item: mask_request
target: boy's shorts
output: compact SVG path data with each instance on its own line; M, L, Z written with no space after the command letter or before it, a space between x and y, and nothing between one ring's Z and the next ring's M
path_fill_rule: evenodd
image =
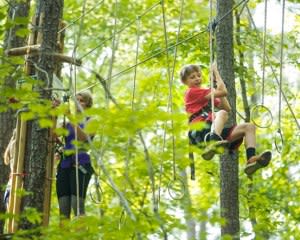
M207 141L210 141L209 137L210 135L211 128L211 124L209 123L207 123L205 127L200 130L190 130L188 133L189 139L191 144L194 145L200 146L204 144L206 140ZM232 142L230 142L230 137L230 136L236 125L233 126L228 128L224 128L221 134L222 139L224 140L228 140L230 143L229 147L229 150L237 150L242 143L243 142L243 138L238 139Z

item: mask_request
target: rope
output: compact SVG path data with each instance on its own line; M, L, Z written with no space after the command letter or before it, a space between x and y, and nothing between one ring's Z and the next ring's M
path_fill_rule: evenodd
M154 58L155 57L168 51L175 47L180 45L191 40L208 31L207 27L201 31L197 32L197 33L183 39L172 45L170 45L166 48L162 49L162 50L157 52L141 61L111 76L112 79L121 75L124 73L129 71L137 66L138 66ZM221 16L220 20L214 22L214 27L215 27L230 13L238 7L243 3L250 0L242 0L241 2L237 4L229 11L222 17ZM105 42L112 39L112 37L106 39L100 44L90 51L84 55L79 58L81 59L85 57L95 50L95 49L99 47ZM129 26L136 22L134 21L133 21L129 23L124 27L117 32L117 34L121 33L124 30ZM156 6L162 2L160 1L147 10L142 16L144 15L151 10ZM80 91L83 91L92 88L98 84L98 82L92 84L83 90ZM103 80L107 82L107 79Z
M162 49L161 51L157 52L156 53L133 65L111 76L112 79L117 77L123 74L124 73L129 71L137 66L138 66L146 62L163 53L168 51L173 48L190 40L200 35L201 34L206 32L208 30L204 30L202 31L197 33L178 42L178 43L171 45L167 48ZM86 88L80 91L84 91L94 87L99 83L97 81ZM104 79L105 82L108 79Z
M169 100L168 104L170 105L170 109L172 116L173 114L173 94L172 92L173 88L174 76L176 63L177 57L177 45L174 49L174 59L172 69L170 82L169 87L170 94L169 96ZM174 127L174 122L172 117L171 121L172 137L173 161L173 178L175 181L176 175L176 168L175 170L176 162L176 155L175 146ZM177 33L176 38L176 43L178 43L181 30L183 15L184 0L181 0L180 15ZM166 47L168 46L167 44Z
M173 87L174 75L177 57L177 46L175 46L174 51L174 58L172 68L172 72L170 72L169 60L168 51L167 52L167 65L168 69L169 87L168 105L167 108L169 112L169 109L172 115L173 113L173 95L172 91ZM175 146L174 127L174 123L173 119L171 119L172 139L172 163L173 181L177 180L176 179L176 157ZM183 12L184 0L181 0L180 15L177 33L176 38L176 43L180 42L179 41L179 37L181 30L182 20L183 16ZM166 22L164 6L162 5L163 18L164 32L165 43L167 50L168 48L168 42L167 33ZM160 199L161 186L162 178L163 165L161 159L160 166L159 186L158 189L158 200L157 204L159 203ZM165 123L164 128L163 147L162 147L163 152L165 150L166 140L166 125Z
M283 73L283 53L284 35L284 29L285 11L285 0L283 0L282 3L282 17L281 21L282 25L281 26L281 30L280 53L280 70L279 87L279 104L278 109L279 107L278 120L278 128L280 131L281 127L281 114L282 96L282 91Z
M245 3L245 4L248 3L249 0L243 0L241 1L234 6L233 7L232 9L231 9L221 17L221 18L214 22L215 27L216 26L224 19L236 9L242 4Z
M167 71L169 86L168 107L167 105L168 112L169 110L172 116L173 113L172 98L172 83L173 79L171 77L170 67L169 60L169 55L167 50L166 54L167 70ZM165 9L164 5L164 1L162 1L162 11L163 23L164 35L165 45L167 49L168 47L168 40L166 22ZM176 177L175 158L175 153L174 134L172 134L172 139L173 145L172 152L173 170L173 178L175 181ZM166 140L166 131L164 131L164 144ZM171 120L172 130L173 128L173 120ZM174 49L175 51L177 50L175 49Z
M265 83L265 68L266 50L266 43L267 25L267 4L268 0L265 0L264 23L263 41L263 53L262 74L262 91L261 95L262 95L261 103L262 101L261 105L264 105L264 101Z
M117 21L117 4L118 4L117 0L115 0L114 9L114 25L113 29L112 48L111 58L109 67L108 76L106 83L108 89L110 90L111 84L111 78L113 67L114 60L115 56L116 44L116 39ZM106 101L107 107L109 104L109 98L106 94Z
M78 146L79 145L75 144L75 162L76 192L76 206L77 214L75 215L79 216L80 211L79 196L80 192L79 187L79 160L78 156L79 152ZM79 30L78 32L77 39L75 35L74 38L74 47L72 55L73 58L76 59L76 55L77 49L79 45L80 39L82 32L84 18L82 17L86 15L85 13L86 5L87 0L83 0L82 10L82 14L80 20ZM74 64L74 87L73 92L74 94L72 96L74 100L76 106L80 106L76 98L77 84L76 64L75 66ZM70 89L72 89L72 74L73 66L71 63L70 68L70 78L71 82L69 83L70 85ZM78 130L76 125L74 129L75 135L75 141L78 142ZM74 114L76 119L76 109ZM81 112L84 109L80 109Z
M262 59L263 59L262 64L262 80L261 99L261 104L257 104L252 108L251 113L251 119L253 123L257 126L261 128L267 128L272 125L273 119L273 117L271 111L265 106L264 105L265 87L265 83L266 55L266 49L267 29L267 10L268 6L267 4L267 0L265 0L264 11L264 23L263 38L263 42L262 46L263 50L263 54ZM264 125L263 125L256 120L254 116L256 114L260 116L263 116L262 112L264 112L270 116L270 120Z
M215 110L214 97L214 78L212 68L213 60L214 62L213 55L213 40L214 32L215 28L212 22L212 8L213 10L212 4L212 0L210 0L210 6L209 23L210 21L209 30L209 38L210 58L210 79L211 97L211 104L212 118L212 122L210 132L210 134L213 134L215 126L215 118L214 114Z
M110 37L103 40L102 42L92 49L85 54L80 57L80 61L81 60L92 53L93 52L98 48L100 47L106 42L112 39L113 37L114 36L110 36ZM147 9L141 14L138 16L142 17L144 16L157 6L161 4L161 1L160 1L156 3L149 8ZM136 23L136 20L132 20L123 27L118 31L117 30L116 34L119 34L132 25Z
M287 105L290 112L291 113L298 128L300 131L300 125L294 112L290 104L289 103L287 98L285 94L281 88L281 93L284 100ZM274 68L268 55L266 53L266 59L271 69L273 76L275 79L278 85L280 85L280 81L279 81L276 73ZM247 11L251 22L257 33L259 33L258 28L257 28L255 23L251 12L250 11L249 7L247 5Z
M58 31L58 34L62 32L74 24L78 21L82 19L84 17L89 13L96 9L96 6L100 5L99 6L103 3L104 3L104 0L102 0L97 3L91 8L83 13L82 14L81 16L74 20L69 24L67 25L63 28Z
M133 87L132 95L132 99L131 106L133 111L134 105L135 96L136 84L137 69L137 65L139 54L139 50L140 38L140 34L139 30L140 26L140 16L137 16L136 21L136 48L135 65L136 65L134 69Z

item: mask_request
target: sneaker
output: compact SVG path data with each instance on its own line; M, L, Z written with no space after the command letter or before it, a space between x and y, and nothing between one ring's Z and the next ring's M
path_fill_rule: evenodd
M247 162L246 169L245 167L244 171L247 175L251 175L255 173L258 169L265 167L268 165L272 157L272 153L270 151L266 151L262 153L262 154L251 157Z
M224 152L224 148L229 146L229 142L227 140L224 140L220 141L210 143L206 148L205 148L203 153L202 154L202 158L206 160L211 160L213 158L215 154L219 153L223 153Z

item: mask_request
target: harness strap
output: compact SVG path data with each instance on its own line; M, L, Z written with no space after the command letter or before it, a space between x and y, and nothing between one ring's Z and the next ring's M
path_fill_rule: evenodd
M210 110L211 112L211 105L210 107L211 103L209 101L208 104L204 107L202 108L198 111L192 114L189 118L189 123L190 123L196 118L200 116L204 118L206 121L209 115Z

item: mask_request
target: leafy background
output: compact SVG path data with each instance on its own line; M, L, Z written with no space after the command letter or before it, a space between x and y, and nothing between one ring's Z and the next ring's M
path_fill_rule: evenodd
M86 208L87 216L73 220L64 226L65 231L58 227L58 206L54 188L52 197L50 226L43 230L45 239L164 239L187 239L187 234L195 231L196 239L218 239L220 225L225 222L219 216L219 164L217 160L209 162L203 161L196 149L196 180L190 181L187 133L187 122L183 106L183 94L186 88L179 82L178 73L183 64L194 63L203 65L204 78L208 80L209 53L209 36L205 30L209 21L209 1L186 1L183 8L181 30L177 38L183 42L176 47L176 60L174 47L165 52L167 47L176 44L181 12L181 1L158 1L75 1L65 0L63 18L66 25L64 53L69 56L74 55L83 61L81 68L64 64L61 79L62 85L70 91L57 91L55 96L70 95L87 88L92 91L94 98L94 107L86 113L94 118L86 131L97 131L92 147L93 163L97 176L89 185L93 198L87 197ZM256 234L257 239L296 239L300 236L299 215L300 210L299 191L300 187L298 158L300 151L298 146L300 139L299 130L285 101L282 106L281 127L284 139L282 152L278 153L275 146L276 132L278 128L278 79L280 72L280 34L272 34L269 29L266 51L270 61L266 63L265 104L273 113L273 122L270 127L257 129L258 149L273 149L274 155L271 166L254 176L254 187L252 195L247 194L249 181L243 172L245 162L244 149L240 148L240 218L242 239L251 239ZM242 73L246 82L248 100L251 107L260 102L262 97L262 27L255 30L251 24L246 10L240 7L241 27L239 34L242 44L235 43L236 56L240 50L245 54L244 67L240 66L236 57L237 116L244 116L244 109L239 81ZM24 75L22 68L15 69L15 65L24 63L24 57L7 58L2 53L1 79L12 73L13 80L18 82L18 90L6 89L1 92L1 100L13 96L19 99L19 103L0 106L2 112L11 107L18 110L26 104L31 111L26 115L28 119L38 116L43 126L49 126L48 115L61 115L64 111L63 106L51 111L50 102L41 103L37 94L30 91L33 85L38 84L38 80ZM287 1L286 11L294 15L294 28L284 34L283 84L282 89L299 122L299 9L299 1ZM1 20L0 31L2 42L6 30L18 23L28 24L28 19L6 20L7 1L1 1L0 16ZM114 104L108 97L93 71L99 74L106 82L110 92L118 105ZM23 214L31 221L41 221L39 214L32 210ZM252 225L250 219L249 206L255 207L257 224ZM250 1L248 7L253 14L263 1ZM117 193L121 193L128 202L132 216L126 210ZM20 36L29 33L28 27L19 31ZM87 14L82 16L84 3ZM112 186L112 181L117 186L118 192ZM34 12L34 3L31 7L31 16ZM165 28L162 6L165 12ZM137 38L139 45L137 56ZM101 190L96 182L100 182ZM238 117L239 122L245 121Z

